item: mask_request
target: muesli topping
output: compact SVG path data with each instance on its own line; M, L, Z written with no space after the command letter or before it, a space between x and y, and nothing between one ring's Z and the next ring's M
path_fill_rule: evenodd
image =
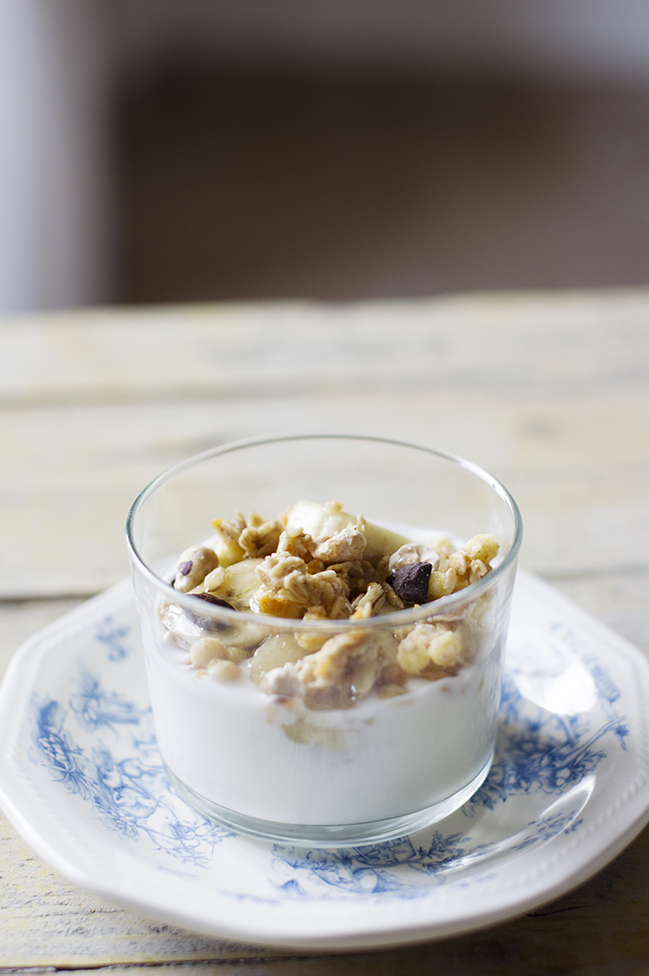
M170 638L189 651L187 664L201 675L221 681L235 681L246 673L262 693L282 701L299 700L310 710L347 708L372 693L384 698L405 693L410 678L432 681L456 674L472 662L487 597L483 596L451 612L435 614L435 600L475 583L491 570L500 546L492 535L476 535L457 548L446 537L424 544L345 512L339 502L298 502L277 518L266 521L255 511L247 521L242 513L212 522L216 534L209 544L190 546L178 559L173 588L205 601L236 610L258 613L261 626L213 623L199 613L188 613L173 604L160 605L159 614ZM431 604L431 615L415 625L345 629L333 636L307 628L310 621L362 621L413 606ZM265 615L299 621L304 625L294 634L274 634L262 625Z

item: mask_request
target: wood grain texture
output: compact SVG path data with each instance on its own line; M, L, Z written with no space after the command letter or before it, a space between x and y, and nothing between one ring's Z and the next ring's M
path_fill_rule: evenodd
M649 289L606 292L453 296L441 299L328 306L302 302L147 309L95 309L16 318L0 322L0 545L0 674L22 640L90 595L128 574L123 528L129 505L143 485L170 464L213 445L252 435L299 431L338 431L385 435L448 449L472 458L502 479L521 504L526 530L521 564L540 573L583 607L649 654ZM597 877L552 905L501 926L451 940L373 953L297 957L223 943L139 918L75 887L30 853L8 824L0 820L0 969L42 967L138 974L164 963L166 973L228 975L243 960L250 976L356 976L397 972L465 974L649 974L649 831L645 833Z
M570 599L640 649L649 657L649 572L644 571L608 573L566 579L550 574L547 579Z
M0 596L6 599L93 594L123 577L128 571L124 535L125 516L138 491L167 466L208 447L255 434L300 431L377 433L454 451L485 465L509 487L520 504L526 528L521 565L538 572L584 573L599 569L649 568L649 382L642 388L604 390L600 387L577 398L571 391L550 397L529 391L483 390L416 393L263 398L223 403L191 400L183 403L93 405L1 410L6 471L0 490L0 533L7 555L0 567Z
M436 971L487 976L518 976L522 973L627 973L624 967L649 962L646 909L649 898L649 830L645 832L607 868L572 893L505 924L451 939L370 953L291 958L279 951L220 942L164 925L149 922L75 888L32 855L4 823L0 829L0 869L3 881L3 895L0 907L1 957L3 967L34 967L135 966L139 963L176 963L175 970L186 970L179 963L219 962L218 973L229 972L221 967L221 960L270 958L253 969L248 961L245 971L287 976L306 973L327 976L406 972L419 976ZM192 967L186 972L213 973L211 966Z
M352 384L360 393L430 389L431 382L449 389L532 390L547 394L569 389L582 393L595 384L624 388L644 380L649 364L646 336L648 317L645 289L594 292L491 293L423 299L328 305L302 302L175 306L133 309L87 309L3 319L0 332L4 354L0 367L0 388L7 403L108 402L200 398L240 400L281 394L288 387L295 394L326 394L346 392Z
M31 852L4 818L0 818L0 876L2 880L2 896L0 902L0 961L4 967L32 967L37 966L76 967L81 965L171 961L176 959L185 961L259 956L259 950L193 935L171 926L148 921L81 890L64 879Z
M96 965L112 966L178 962L194 965L202 960L257 959L264 955L277 957L277 949L265 950L225 943L141 918L84 891L64 879L31 852L4 818L0 818L0 963L6 967L56 966L62 968ZM387 972L404 967L415 974L431 972L429 967L442 966L445 973L523 973L523 954L534 941L536 958L543 958L546 972L573 972L577 953L587 952L599 965L609 952L610 926L617 935L617 960L623 959L629 926L642 925L637 915L649 901L649 832L645 832L628 851L577 893L533 914L533 923L526 917L483 933L419 947L340 957L309 958L312 969L299 969L306 960L293 960L288 968L276 961L257 969L258 973L281 974L303 973L332 974ZM583 606L631 640L636 633L649 653L649 602L646 598L646 579L607 577L559 581L559 588ZM70 609L79 601L31 601L7 608L0 605L0 646L9 647L11 636L24 636ZM572 942L580 937L584 945L574 946L569 969L559 968L565 960L565 916L568 920L568 933ZM590 945L590 927L599 935L599 946ZM544 951L543 939L550 940Z
M14 653L29 637L79 605L82 599L61 600L56 599L42 601L36 600L0 602L0 681Z

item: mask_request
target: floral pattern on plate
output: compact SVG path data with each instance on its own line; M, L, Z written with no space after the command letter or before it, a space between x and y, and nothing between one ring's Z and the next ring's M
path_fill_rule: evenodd
M200 817L177 796L167 779L156 748L132 595L126 585L114 589L33 638L16 659L0 699L0 730L11 742L1 766L3 802L11 818L45 857L92 889L147 912L214 935L283 945L341 947L390 944L470 929L487 918L502 919L554 895L587 875L630 840L648 818L647 754L641 697L649 692L649 668L639 653L525 573L517 584L495 761L487 780L464 807L435 827L395 841L348 850L307 850L253 842ZM241 908L247 902L257 905L252 915ZM20 666L37 656L38 668Z

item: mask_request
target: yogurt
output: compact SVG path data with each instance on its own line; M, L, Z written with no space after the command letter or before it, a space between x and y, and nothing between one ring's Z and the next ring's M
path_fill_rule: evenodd
M501 646L487 646L477 662L455 676L434 681L410 679L406 693L386 699L370 696L346 710L311 711L299 700L282 701L265 696L247 675L240 682L225 684L183 665L186 653L160 634L160 647L150 650L149 675L160 751L169 770L192 791L225 808L262 820L305 825L354 824L397 817L438 804L473 782L492 758L499 689Z
M181 555L177 565L178 590L207 600L189 612L186 597L177 604L164 598L144 635L158 746L175 785L200 809L213 816L315 828L383 822L437 809L442 816L461 803L485 777L493 754L504 634L489 591L474 599L470 582L488 572L498 544L488 536L475 537L457 551L442 536L414 531L396 532L346 514L341 507L301 501L284 518L279 529L256 518L253 533L232 522L222 530L220 559L211 557L220 547L194 547ZM214 602L236 610L280 606L288 607L281 634L261 609L254 623L238 625L233 612L212 621L207 605ZM435 614L435 593L442 594L463 588L467 597L451 612ZM406 600L430 611L421 619L402 625L398 611ZM280 666L263 651L280 647ZM275 549L261 556L270 538ZM193 578L199 559L206 567Z

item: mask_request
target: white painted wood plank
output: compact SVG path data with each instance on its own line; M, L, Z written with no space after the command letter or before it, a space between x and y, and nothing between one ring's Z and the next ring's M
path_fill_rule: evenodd
M263 955L262 950L192 934L176 927L148 921L81 890L61 877L28 849L0 813L0 875L1 883L0 914L0 967L54 966L63 968L93 965L98 962L104 965L162 961L240 958Z
M321 394L345 392L350 386L368 393L429 389L433 383L448 389L584 389L603 382L620 386L642 382L649 366L647 289L580 292L532 293L492 293L413 300L330 305L303 302L177 306L140 309L86 309L0 320L0 390L6 402L45 403L83 397L86 401L154 398L173 399L208 395L217 399L312 391Z
M544 573L649 565L649 382L645 391L594 391L592 396L546 398L529 393L513 396L507 391L434 391L389 397L379 395L287 398L219 403L204 401L179 403L73 407L0 411L6 473L0 489L0 530L5 556L0 562L0 597L92 594L128 574L123 525L131 502L146 483L169 465L210 446L251 435L299 431L362 432L401 438L454 451L486 466L508 486L519 502L526 526L522 565Z
M569 579L555 577L551 574L547 577L548 581L571 600L640 649L649 657L649 572L624 572L620 571L599 576L580 577Z
M0 598L91 594L127 574L123 527L129 503L148 480L171 463L214 444L263 433L336 430L392 436L453 450L485 465L512 489L527 522L522 564L541 572L580 604L649 653L649 289L624 292L494 295L333 307L297 303L132 310L83 310L0 322L0 422L2 478L0 482ZM226 960L257 954L143 921L69 885L29 853L4 822L0 830L0 966L128 966L165 961L189 976L189 965L226 974L235 964ZM637 932L644 932L644 891L636 868L649 860L649 843L642 836L631 851L579 893L592 909L579 920L568 898L551 923L527 919L461 940L373 955L249 961L253 976L290 976L407 971L475 972L517 972L529 962L560 972L565 961L607 968L611 918L615 920L614 959L632 961ZM77 601L0 602L0 672L20 641Z
M1 681L11 658L20 645L36 632L59 618L79 604L82 600L60 600L0 602L0 679Z
M120 973L142 976L146 973L139 965L168 964L164 972L198 976L215 976L232 972L227 960L246 960L245 972L268 976L340 976L405 972L424 975L433 972L506 976L528 972L575 973L585 964L599 965L633 959L646 922L644 903L649 895L649 834L645 833L604 872L577 890L538 912L482 932L433 943L369 953L291 958L289 953L209 939L173 927L148 922L68 885L18 843L6 844L4 824L0 823L0 864L3 870L3 900L0 909L1 930L0 965L5 968L50 966L91 972L83 967L111 967L110 976Z

